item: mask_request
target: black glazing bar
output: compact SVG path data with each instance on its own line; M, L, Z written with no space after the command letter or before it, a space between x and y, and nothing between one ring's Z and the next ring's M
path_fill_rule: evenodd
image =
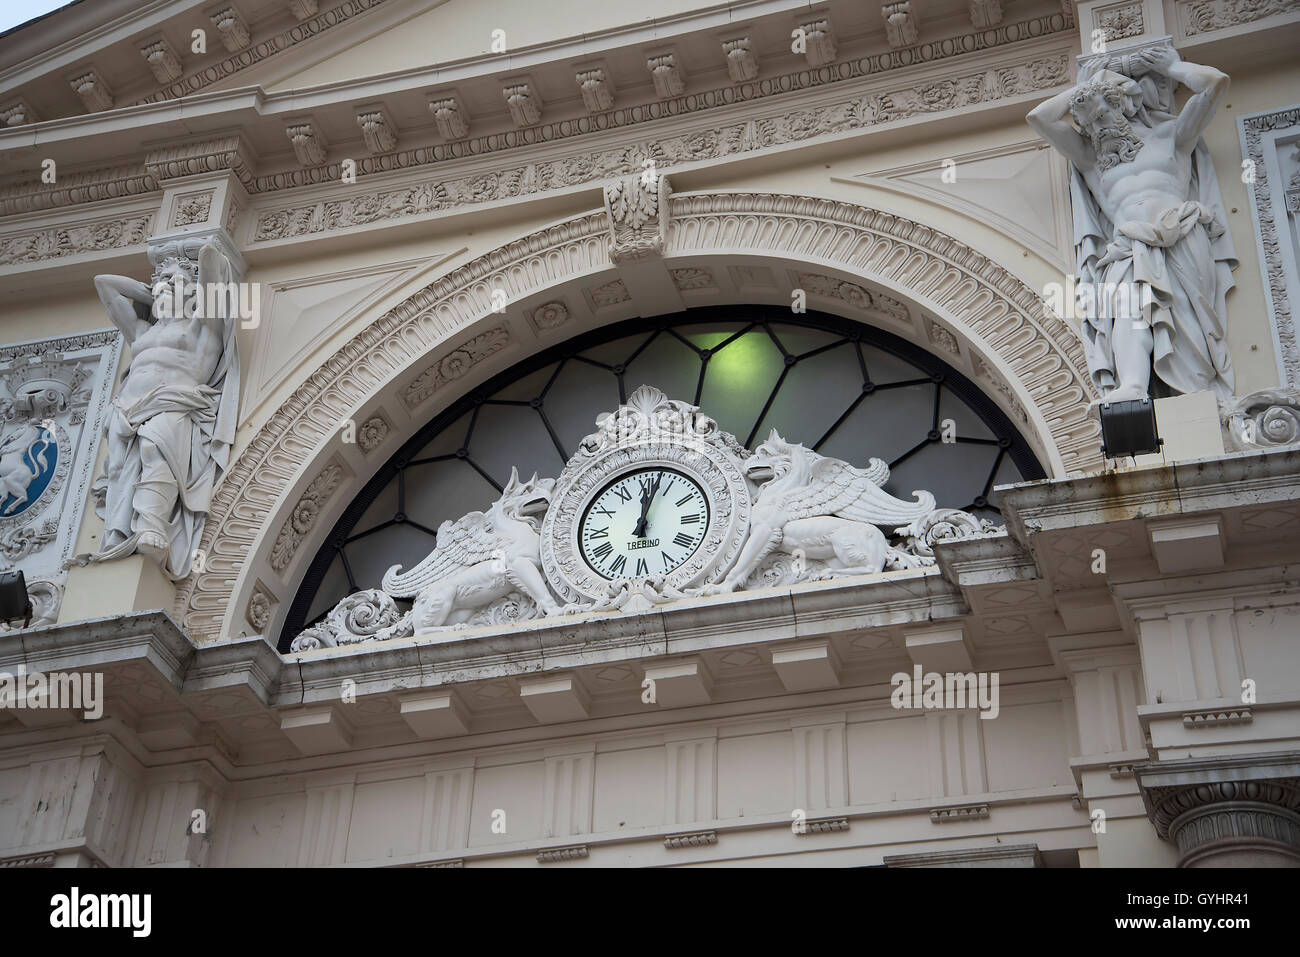
M913 386L932 382L931 377L925 377L916 379L904 380L892 383L880 384L875 384L875 390L879 391Z
M784 366L782 371L770 394L745 443L746 448L751 446L760 426L767 415L779 391L787 376L791 366Z
M769 337L779 350L783 357L789 358L791 355L780 341L768 323L763 323L762 327Z
M449 453L440 455L410 460L406 466L408 468L414 466L441 462L456 459L455 453Z
M986 500L1006 451L1006 448L1000 448L982 490L981 494Z
M567 357L557 363L555 369L544 386L539 396L540 399L544 399L568 361Z
M730 344L751 331L757 326L757 323L751 322L744 327L710 350L714 355Z
M350 593L360 589L344 548L339 548L338 553L349 585Z
M467 456L465 461L486 480L492 485L495 490L499 493L504 491L503 486L496 482L496 480L470 458Z
M481 407L481 403L476 402L473 407L464 439L462 443L462 448L468 448L475 428Z
M562 463L569 459L569 454L566 450L549 420L543 408L539 406L536 410L544 425L553 443Z
M797 361L802 361L833 349L850 342L851 341L846 338L816 348L796 356Z
M867 393L862 392L852 401L848 407L817 442L812 447L814 451L820 448L824 443L830 439L833 435L867 397Z
M897 458L890 462L889 465L891 470L906 460L914 454L930 443L930 439L927 437Z
M393 518L385 521L365 531L357 533L351 535L345 540L345 544L350 544L365 538L375 533L399 523Z
M668 333L689 348L699 356L703 351L703 349L691 342L674 329L669 328Z

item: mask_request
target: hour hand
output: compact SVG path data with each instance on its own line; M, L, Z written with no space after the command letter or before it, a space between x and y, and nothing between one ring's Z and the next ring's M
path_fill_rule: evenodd
M633 533L633 537L640 538L644 538L646 534L646 529L649 505L653 495L653 490L648 482L642 485L641 506L641 511Z

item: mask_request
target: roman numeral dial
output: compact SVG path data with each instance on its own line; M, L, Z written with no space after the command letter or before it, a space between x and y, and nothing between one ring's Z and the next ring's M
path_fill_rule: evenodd
M626 472L607 484L586 507L577 530L582 557L594 572L607 579L658 577L672 572L688 560L702 544L709 529L709 502L700 484L681 471L653 466Z

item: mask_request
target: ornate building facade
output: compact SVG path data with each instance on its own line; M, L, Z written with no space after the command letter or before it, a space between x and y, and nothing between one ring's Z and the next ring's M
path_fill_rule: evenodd
M104 2L69 6L0 36L0 401L0 571L23 571L32 610L0 635L0 866L1154 866L1300 866L1300 353L1293 314L1300 291L1300 13L1290 0L667 1L245 0L212 3ZM1155 414L1156 450L1103 445L1102 418L1130 405ZM101 676L102 701L72 705L19 675Z

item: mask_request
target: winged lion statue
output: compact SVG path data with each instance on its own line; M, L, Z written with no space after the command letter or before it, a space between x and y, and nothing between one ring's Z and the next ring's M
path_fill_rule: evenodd
M514 468L500 498L486 512L474 511L453 522L446 521L438 528L436 549L409 571L402 574L400 565L393 565L384 576L381 590L395 598L413 598L412 621L416 631L463 623L483 607L517 590L528 596L545 615L563 611L552 596L540 570L540 521L549 505L555 481L536 476L522 482Z
M823 562L831 575L873 574L884 569L889 544L878 526L893 527L911 522L935 509L935 497L927 491L914 491L915 503L894 498L882 489L890 474L887 464L876 458L871 459L866 469L856 468L841 460L825 457L801 445L785 441L774 429L743 466L750 479L761 484L752 511L750 533L735 563L723 581L702 590L705 595L740 589L768 555L776 550Z

